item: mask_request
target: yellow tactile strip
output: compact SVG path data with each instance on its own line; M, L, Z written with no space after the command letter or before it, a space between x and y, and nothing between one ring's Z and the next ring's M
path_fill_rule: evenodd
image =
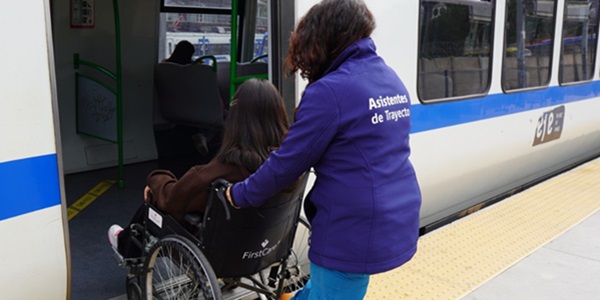
M403 266L392 271L372 276L366 298L370 300L393 299L459 299L600 209L600 159L596 159L511 197L490 207L421 237L417 253L413 259Z
M80 212L83 210L111 187L115 182L114 180L104 180L97 185L91 190L79 199L69 207L67 209L67 215L69 222L73 218Z

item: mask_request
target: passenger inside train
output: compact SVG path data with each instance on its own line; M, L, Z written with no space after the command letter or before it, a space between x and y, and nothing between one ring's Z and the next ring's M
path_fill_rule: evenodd
M160 209L185 226L184 214L190 212L203 213L207 202L210 184L217 178L222 178L232 182L241 181L257 170L260 165L267 159L271 151L279 146L289 127L289 123L281 96L273 84L265 79L251 79L241 84L234 96L230 114L227 120L224 132L223 142L216 156L208 164L193 166L182 177L178 178L169 170L155 170L148 175L147 184L144 190L144 201L151 201ZM131 242L132 230L129 226L124 228L118 225L112 225L108 232L108 238L111 244L123 257L137 257L142 252ZM143 220L145 211L143 204L135 214L131 223L139 223Z
M193 55L195 54L196 50L193 44L186 40L181 40L176 46L172 54L164 61L182 65L191 64L193 61Z

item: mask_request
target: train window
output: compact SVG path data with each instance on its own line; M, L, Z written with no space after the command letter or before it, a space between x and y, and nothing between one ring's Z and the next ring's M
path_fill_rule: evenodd
M551 58L553 50L553 43L555 23L556 1L542 0L525 1L517 0L508 0L506 6L506 18L504 56L502 70L502 86L504 91L534 87L545 86L549 83Z
M187 13L163 13L161 16L161 28L164 35L160 39L167 43L162 43L159 47L165 44L159 53L159 61L164 59L170 55L174 49L175 45L181 41L186 40L192 43L196 47L196 52L194 58L206 55L214 55L217 59L228 60L230 49L230 28L231 26L230 15L193 14Z
M598 27L598 0L590 0L586 1L576 0L566 0L563 23L562 42L559 75L560 83L569 83L587 80L591 79L593 75L596 54Z
M196 48L195 58L206 55L213 55L219 60L230 61L231 42L231 0L161 0L161 14L158 61L162 61L172 53L176 44L183 40L191 42ZM250 60L254 57L267 53L267 38L268 16L267 0L258 0L255 4L257 14L254 31L255 35L251 51L248 55ZM246 2L245 7L251 7Z
M173 0L164 0L164 6L171 7L191 7L214 8L224 8L231 9L231 0Z
M434 102L446 98L463 97L483 94L488 90L490 82L490 73L491 65L490 52L492 48L493 16L493 2L483 0L479 1L469 0L440 0L434 1L422 0L420 4L420 12L418 76L418 96L424 102Z
M254 58L264 55L268 54L268 10L267 3L261 3L259 0L259 4L257 10L255 29L255 34L256 34L254 46ZM266 61L266 58L262 60Z
M192 43L195 47L196 51L193 57L194 59L204 55L213 55L219 60L228 60L230 49L231 15L231 0L161 0L161 8L159 46L159 61L161 61L169 56L179 42L186 40Z

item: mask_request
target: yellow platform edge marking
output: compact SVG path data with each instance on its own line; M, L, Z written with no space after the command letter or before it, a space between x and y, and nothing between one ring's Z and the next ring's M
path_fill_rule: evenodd
M80 212L83 210L94 201L111 187L115 182L114 180L105 180L98 184L69 207L67 208L67 212L68 220L70 220L76 216Z
M392 299L460 299L544 245L596 212L600 209L600 159L596 159L567 172L557 176L460 220L445 226L420 238L417 252L414 258L403 266L388 272L372 276L365 299L373 300Z

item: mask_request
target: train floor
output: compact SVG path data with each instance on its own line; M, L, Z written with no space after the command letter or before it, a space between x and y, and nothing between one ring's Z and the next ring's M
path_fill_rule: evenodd
M71 300L78 300L110 299L125 294L125 278L127 270L119 266L113 255L113 251L108 242L107 231L112 224L127 226L132 216L143 202L143 190L146 184L146 177L150 171L159 168L171 169L177 176L181 176L191 165L207 161L201 158L184 157L176 159L165 159L129 165L124 166L123 175L124 187L119 187L116 181L118 174L118 168L110 168L75 174L65 175L65 185L69 219L69 230L71 261Z
M395 270L372 276L366 299L464 299L468 300L523 299L600 299L600 234L600 159L596 159L432 232L421 237L417 254L410 262ZM142 202L142 192L148 172L166 165L153 161L125 166L124 173L125 187L119 187L113 182L117 175L117 168L112 168L66 176L65 183L69 208L69 228L71 247L71 299L125 300L125 269L118 266L107 240L107 229L114 223L125 225ZM185 163L170 166L177 168L176 175L186 170Z

